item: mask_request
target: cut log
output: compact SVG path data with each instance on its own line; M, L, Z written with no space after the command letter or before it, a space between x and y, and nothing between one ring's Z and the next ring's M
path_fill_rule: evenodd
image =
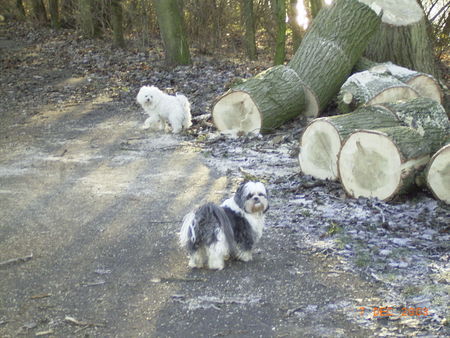
M441 87L436 79L432 75L412 70L396 65L391 62L381 63L375 63L365 58L361 58L352 70L355 72L360 72L366 70L376 73L380 73L389 74L413 88L420 96L432 99L442 104L443 100L443 93Z
M271 68L251 78L229 90L226 94L219 98L214 106L212 115L216 126L222 132L235 136L248 133L258 133L261 131L268 131L299 115L304 107L304 94L301 80L295 71L283 65L279 65Z
M365 1L341 1L337 0L329 7L322 8L313 22L311 27L303 39L299 48L288 65L296 71L304 82L307 105L304 114L309 117L315 117L322 111L338 92L341 86L350 74L353 67L360 58L370 37L380 24L379 11L375 11L361 3Z
M441 200L450 205L450 139L445 146L444 146L433 155L425 171L425 178L429 189L437 199Z
M425 167L430 158L430 146L426 139L411 128L402 126L375 130L362 130L354 132L345 142L340 151L338 162L339 176L345 190L351 197L373 197L383 200L390 200L399 194L409 191L414 185L416 175Z
M352 113L315 119L306 128L301 138L300 145L301 150L299 156L300 167L303 173L319 179L337 180L338 176L337 162L339 152L344 141L347 137L357 129L372 129L399 126L400 122L394 113L383 106L370 106L362 107Z
M427 31L426 18L423 10L415 0L399 0L395 1L389 0L362 0L363 2L375 4L379 6L383 9L382 23L379 30L370 38L369 43L365 51L365 56L373 61L380 62L391 61L401 66L435 76L437 75L432 46Z
M219 131L236 135L259 131L264 132L270 131L303 112L304 115L314 117L330 102L350 73L353 66L362 55L370 36L375 32L381 21L377 12L358 0L336 0L330 7L322 9L309 30L292 60L287 66L299 76L266 76L269 74L258 75L259 79L250 79L244 84L233 88L215 102L212 113L215 124ZM289 73L286 69L273 70L269 73ZM291 94L284 91L290 86Z
M426 139L432 153L436 151L442 146L446 139L446 137L450 132L450 123L446 112L442 105L433 100L425 98L417 98L408 102L388 103L381 104L386 108L390 110L406 125L414 129L422 136Z
M389 74L377 73L370 71L365 71L356 73L349 77L342 86L338 96L338 108L341 113L347 113L354 110L362 105L371 104L371 105L386 102L393 102L401 100L409 100L420 96L416 91L406 84L398 80Z

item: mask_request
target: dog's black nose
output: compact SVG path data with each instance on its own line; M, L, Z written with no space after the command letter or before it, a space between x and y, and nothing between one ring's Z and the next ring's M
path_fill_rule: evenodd
M259 201L259 197L258 196L254 196L253 199L255 201Z

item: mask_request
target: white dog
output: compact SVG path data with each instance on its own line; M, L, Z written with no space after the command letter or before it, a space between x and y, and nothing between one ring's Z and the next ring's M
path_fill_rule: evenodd
M233 197L226 200L219 206L213 203L208 203L189 213L184 217L182 227L179 234L181 247L185 247L189 255L189 267L202 268L206 263L208 268L220 270L224 268L225 260L232 258L247 262L252 260L252 249L262 236L265 214L269 207L266 189L262 183L249 181L240 185Z
M187 129L192 125L191 121L190 104L188 100L184 95L178 94L174 96L166 94L156 87L154 86L142 86L137 96L137 101L149 116L144 124L143 129L149 129L164 130L166 121L170 124L173 133L178 133L183 129Z

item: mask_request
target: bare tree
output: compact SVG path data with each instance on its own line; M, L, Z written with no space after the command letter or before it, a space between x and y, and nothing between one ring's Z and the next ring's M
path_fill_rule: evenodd
M166 63L170 65L186 65L191 63L190 53L185 33L183 21L183 16L179 0L154 0L155 7L161 35L165 48Z
M255 36L255 20L253 8L253 0L241 0L241 13L244 24L245 33L244 37L245 45L247 56L250 60L256 60L257 56Z

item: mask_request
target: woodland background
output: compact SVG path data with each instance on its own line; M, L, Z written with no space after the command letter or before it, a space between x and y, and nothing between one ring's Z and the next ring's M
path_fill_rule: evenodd
M282 64L295 51L305 33L307 22L313 19L323 5L333 0L173 0L183 11L182 25L191 54L255 60L256 58L269 60L276 64ZM83 38L99 38L111 41L112 45L123 48L144 50L150 48L163 48L155 5L159 1L147 0L2 0L0 14L3 20L20 20L36 26L50 26L55 29L76 29ZM444 64L450 64L450 2L443 0L418 0L419 4L423 7L428 18L430 37L435 49L436 58ZM445 79L448 73L444 70L442 75Z

